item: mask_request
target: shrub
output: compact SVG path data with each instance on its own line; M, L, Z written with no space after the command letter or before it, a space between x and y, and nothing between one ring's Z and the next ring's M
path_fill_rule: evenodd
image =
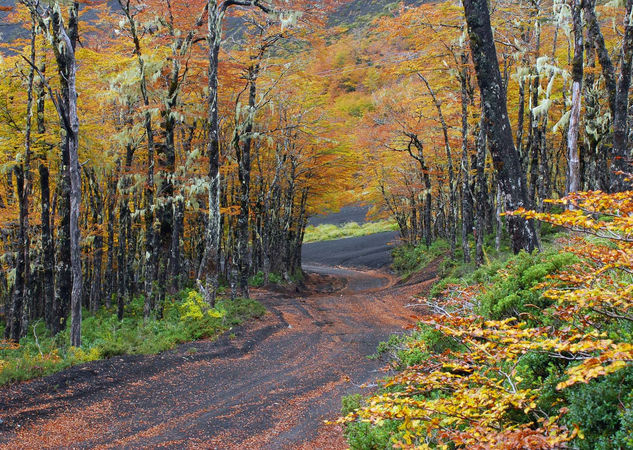
M186 290L164 302L162 319L154 317L143 320L143 297L133 299L126 307L124 320L119 321L115 312L103 309L95 313L84 311L82 325L82 344L80 348L68 347L69 328L52 337L41 321L30 327L29 334L21 340L19 346L0 345L0 384L23 380L52 373L80 363L126 354L151 354L170 349L182 343L202 338L212 337L245 320L263 315L266 309L259 303L253 300L242 299L217 301L216 308L210 308L196 290Z
M542 309L550 305L552 301L543 297L541 291L535 288L546 279L546 277L577 261L576 257L569 253L559 253L555 251L547 251L549 252L529 254L523 252L510 259L503 269L499 270L496 275L492 277L486 291L480 298L480 312L485 316L497 320L512 317L519 317L522 313L539 314Z

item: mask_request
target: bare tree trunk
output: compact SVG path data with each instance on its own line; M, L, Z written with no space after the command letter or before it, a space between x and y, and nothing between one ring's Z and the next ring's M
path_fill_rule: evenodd
M71 310L71 324L70 341L71 345L77 347L81 345L82 296L83 282L82 275L79 219L81 199L81 181L78 152L78 144L79 122L77 104L76 75L77 67L75 56L75 49L78 33L78 13L79 3L74 1L70 8L70 17L67 32L63 24L59 9L53 9L52 32L59 37L64 49L58 58L58 64L63 75L65 96L64 101L64 129L66 133L69 161L70 195L70 244L72 279Z
M423 143L418 139L417 135L411 133L406 136L411 140L408 146L408 151L411 157L415 159L420 164L420 177L423 179L425 188L423 193L424 197L423 226L424 241L427 248L431 245L433 233L432 228L432 221L431 217L432 213L432 186L429 171L425 161ZM412 144L416 149L416 153L413 153L412 148Z
M471 49L483 102L484 114L489 123L489 144L495 168L498 173L501 187L506 200L506 205L511 211L528 206L528 200L525 175L522 170L519 155L514 144L511 126L509 121L506 102L506 93L503 86L491 27L488 6L486 0L463 0L464 7L469 33ZM512 241L512 249L516 253L523 249L530 252L538 248L538 242L533 222L517 217L511 216L507 220Z
M629 131L628 116L629 93L633 66L633 21L631 15L633 8L633 0L626 0L626 12L624 16L625 31L621 53L621 62L620 71L617 81L614 66L605 43L595 12L595 0L585 0L583 5L587 22L588 38L595 46L601 66L609 99L609 104L613 119L613 149L610 156L609 169L611 173L609 190L614 191L621 191L626 189L626 173L630 172L630 151L628 147L628 135Z
M239 198L240 210L237 221L237 261L239 282L239 286L243 296L250 297L248 286L248 279L251 266L248 243L249 237L249 227L250 195L252 134L256 109L256 85L259 72L259 62L251 66L248 70L248 81L249 85L248 110L245 127L244 128L245 138L243 146L240 147L239 136L235 145L238 158L238 175L240 187Z
M447 159L447 164L449 183L449 199L447 223L448 231L448 235L450 246L451 258L455 258L456 242L457 239L456 234L457 204L457 197L456 192L457 188L456 183L452 158L452 153L448 133L448 126L444 118L440 102L427 80L420 74L418 74L425 84L434 102L442 128Z
M205 294L205 300L210 306L214 306L218 287L218 271L220 251L221 224L220 205L220 165L218 93L218 67L222 30L222 24L224 13L224 8L218 6L217 1L209 0L208 15L208 38L209 50L208 87L209 91L208 104L208 143L207 150L209 161L208 181L209 185L208 189L209 209L207 224L204 255L198 273L198 284ZM203 286L201 281L203 276L205 281Z
M462 184L462 199L461 206L462 228L462 241L463 259L465 263L469 263L471 260L469 240L469 231L470 216L472 209L470 202L470 179L469 175L470 171L468 149L468 105L467 66L468 60L466 54L462 52L461 57L462 68L460 74L461 93L462 121L462 157L461 162Z
M572 63L572 107L570 115L568 134L568 185L567 192L577 192L580 188L580 163L578 143L581 103L582 100L581 95L583 75L583 62L584 44L581 13L582 9L582 0L573 0L572 10L573 22L574 50L574 55Z
M154 282L157 270L156 239L154 227L154 201L155 187L154 178L155 150L152 119L149 109L149 98L145 68L145 62L142 52L135 18L131 11L130 0L117 0L127 19L136 54L140 80L140 88L142 100L146 110L144 116L144 125L146 134L148 151L147 160L147 179L145 185L144 218L145 224L145 290L144 319L148 318L153 308L154 292Z
M16 341L27 333L29 318L29 303L32 297L30 293L30 254L29 205L31 177L30 172L32 123L34 90L35 66L35 46L36 34L35 17L31 29L30 58L29 62L31 66L28 77L26 122L24 134L24 158L23 163L15 168L18 187L19 219L18 242L18 250L14 293L8 325L10 338Z
M475 210L476 214L475 223L476 253L475 259L478 267L484 263L484 241L486 226L485 227L487 204L486 200L487 196L487 186L485 172L486 150L486 132L485 127L486 122L484 116L482 115L479 128L479 133L477 138L476 173L475 187L476 205Z

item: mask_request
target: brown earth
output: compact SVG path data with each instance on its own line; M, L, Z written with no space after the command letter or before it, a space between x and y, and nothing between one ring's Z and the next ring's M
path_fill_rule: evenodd
M382 375L383 362L368 359L380 341L414 321L405 305L414 294L427 290L435 280L435 264L416 277L415 283L398 284L393 276L383 271L311 266L304 293L258 291L254 294L270 311L262 318L235 329L213 342L203 341L181 346L173 351L151 356L127 356L85 364L45 378L0 389L0 448L147 448L160 447L183 448L251 449L316 448L331 449L346 448L340 427L324 425L324 420L336 418L340 410L341 397L361 390L360 385L373 382Z

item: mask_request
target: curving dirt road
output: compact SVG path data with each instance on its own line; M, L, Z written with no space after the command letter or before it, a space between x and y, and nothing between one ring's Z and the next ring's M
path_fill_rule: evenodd
M136 447L271 448L346 448L339 429L323 426L323 420L337 417L342 396L359 390L359 385L376 379L383 363L367 359L379 342L412 321L404 305L412 294L429 287L435 275L431 269L420 285L399 286L388 272L305 264L309 274L303 293L257 291L256 296L270 311L264 318L236 329L214 342L197 342L160 355L120 357L84 365L40 380L0 389L0 448L85 447Z

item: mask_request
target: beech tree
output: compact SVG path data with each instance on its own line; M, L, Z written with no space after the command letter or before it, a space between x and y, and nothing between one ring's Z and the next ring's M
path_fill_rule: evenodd
M80 243L81 239L79 220L81 197L81 177L79 163L79 119L77 105L77 90L76 86L77 64L75 53L78 37L78 23L79 1L72 2L68 8L68 23L66 24L62 16L61 6L57 1L42 10L38 1L22 0L38 23L39 27L49 37L57 65L62 95L54 95L52 91L49 92L57 110L61 127L64 132L62 147L62 160L65 173L64 177L68 186L67 208L68 227L64 232L69 242L69 248L61 250L70 256L70 273L72 277L72 287L70 295L71 315L71 330L70 337L71 345L78 347L81 345L81 312L83 283L81 253ZM66 292L61 290L60 295L62 302ZM62 272L65 273L67 267L62 267Z
M464 0L463 4L469 33L471 51L482 99L483 114L487 122L487 126L489 146L508 210L515 210L528 206L528 201L525 174L521 167L519 155L515 147L506 104L506 90L501 77L488 8L486 0ZM522 218L514 217L508 219L508 226L512 241L512 247L515 253L523 249L530 252L538 248L538 241L534 225L529 221Z
M595 0L584 0L583 6L587 23L589 40L595 47L602 70L605 85L608 95L608 102L613 124L613 145L607 168L610 172L610 180L608 188L613 192L621 191L626 188L625 178L631 171L630 151L628 147L629 127L629 100L633 62L633 21L631 17L633 6L633 1L627 0L625 4L623 41L620 51L620 70L616 77L616 70L605 42L595 10Z

